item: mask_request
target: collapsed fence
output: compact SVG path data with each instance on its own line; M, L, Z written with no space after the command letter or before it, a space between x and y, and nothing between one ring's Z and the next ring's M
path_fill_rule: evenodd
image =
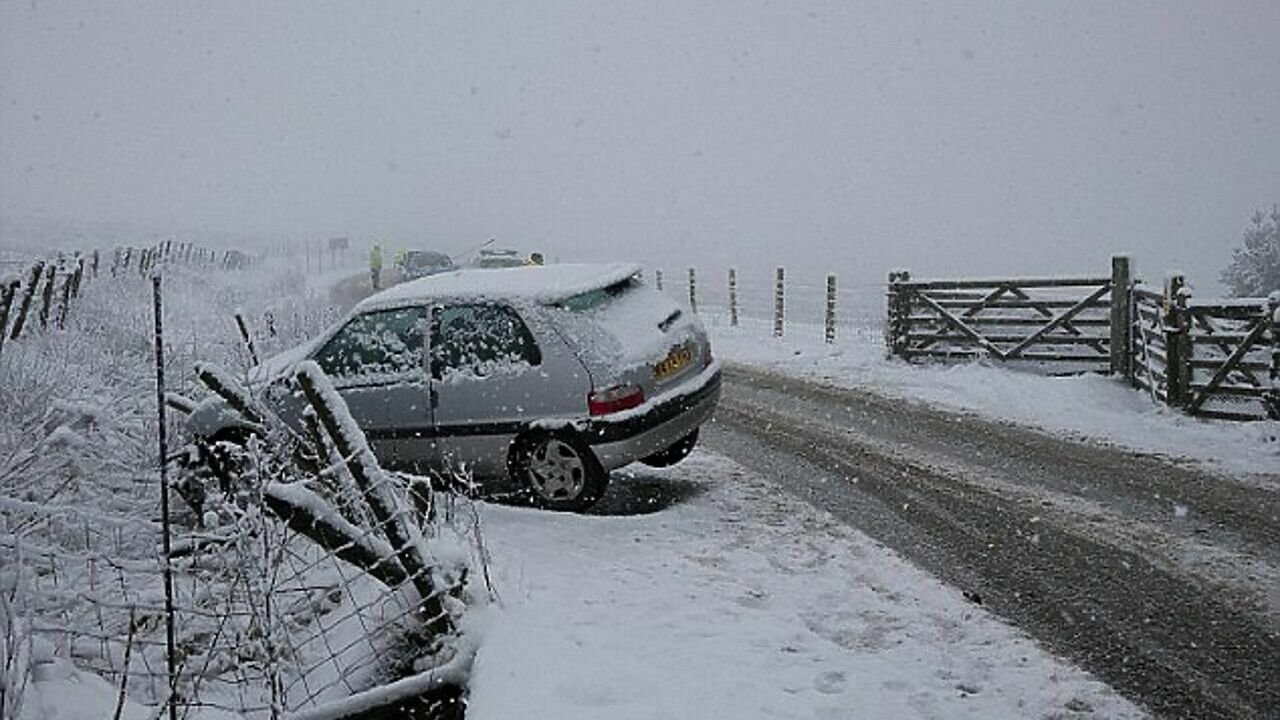
M356 448L332 447L310 472L287 465L280 448L254 440L239 456L237 482L194 481L187 471L170 484L158 485L139 442L159 428L128 400L128 421L117 421L92 402L59 401L43 412L39 397L31 395L32 418L12 457L0 457L0 686L0 715L18 718L22 698L69 666L104 677L120 701L198 719L205 710L227 710L251 718L337 718L354 708L384 705L460 683L468 661L464 646L452 645L453 661L444 653L432 621L457 610L464 579L450 562L430 558L409 568L388 537L411 520L430 547L443 541L453 559L466 548L475 518L464 501L425 489L422 478L375 471L373 485L396 494L396 509L378 519L346 480ZM149 271L166 261L163 247L156 252L119 252L115 282L86 283L79 332L34 334L23 329L21 352L8 354L6 374L29 365L54 374L71 369L44 359L114 332L87 310L127 301L132 315L144 284L124 281L144 263ZM266 350L285 345L331 320L334 310L255 302L263 315L261 339ZM178 487L168 553L156 489ZM163 275L179 274L187 285L206 277L201 265L185 265L174 247ZM124 338L129 388L137 384L137 337ZM225 346L205 346L232 358L238 342L224 327ZM174 390L190 394L197 379L178 372ZM191 461L191 449L165 454L173 464ZM172 570L172 602L164 601L165 568ZM36 322L40 293L37 289L29 322ZM169 407L192 407L168 394ZM121 448L129 457L116 460L110 448ZM38 653L6 651L36 646Z
M1093 277L913 280L907 270L889 273L885 342L890 354L908 361L965 361L980 359L1009 364L1028 364L1060 373L1105 372L1124 378L1156 401L1198 416L1234 420L1280 419L1280 292L1268 298L1193 299L1183 276L1171 275L1159 290L1132 276L1128 257L1113 257L1111 275Z

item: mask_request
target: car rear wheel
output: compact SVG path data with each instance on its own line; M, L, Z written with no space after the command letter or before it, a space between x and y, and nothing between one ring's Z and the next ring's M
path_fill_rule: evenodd
M666 467L674 465L686 458L692 451L696 445L699 436L699 432L696 427L692 432L665 449L641 459L641 463L654 467Z
M576 436L564 434L536 434L520 438L513 448L509 465L513 480L521 485L535 504L548 509L568 511L579 511L588 508L603 496L609 476L589 446Z

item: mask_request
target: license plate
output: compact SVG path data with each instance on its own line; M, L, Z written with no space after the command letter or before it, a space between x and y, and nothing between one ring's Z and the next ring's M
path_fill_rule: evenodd
M654 365L654 375L656 380L663 380L678 374L690 365L693 359L693 354L691 349L687 347L680 347L672 350L666 358Z

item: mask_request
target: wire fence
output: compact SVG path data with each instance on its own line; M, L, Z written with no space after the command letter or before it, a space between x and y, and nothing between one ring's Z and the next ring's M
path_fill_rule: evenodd
M686 268L676 271L659 268L646 268L645 279L684 306L695 310L709 327L740 327L746 330L779 336L814 334L830 342L851 341L881 341L885 322L885 283L840 284L837 276L793 276L780 266L773 270L724 268L708 271Z
M324 718L353 697L415 695L463 680L468 658L434 632L439 615L423 614L428 607L462 611L466 563L455 565L456 556L476 547L474 519L462 499L422 491L426 479L379 472L379 491L393 496L396 512L378 522L324 481L342 474L346 460L335 456L314 474L298 469L284 449L252 444L254 475L234 484L205 483L200 492L175 495L169 505L172 517L171 551L166 562L155 456L157 421L144 399L150 386L145 328L150 270L176 273L187 286L171 313L200 316L186 324L163 363L174 371L174 389L189 393L199 385L191 358L234 359L242 349L230 317L214 317L205 306L237 306L248 282L219 283L208 268L260 272L258 262L204 265L197 250L175 245L117 251L94 267L89 254L65 256L85 272L83 301L73 323L14 334L12 321L0 325L12 342L0 359L0 398L6 409L0 434L0 718L19 718L23 696L51 675L44 669L61 663L100 676L117 689L117 700L151 708L152 717L171 705L176 717L199 718L223 710L247 718ZM248 303L256 337L267 353L292 345L335 320L340 310L311 295L285 293ZM431 557L411 571L389 559L373 563L400 569L386 573L344 559L354 547L373 548L385 556L390 524L415 527L429 554L439 545L450 548L448 562ZM317 544L315 532L299 532L321 518L332 520L344 533L340 546ZM174 671L170 673L164 572L171 569ZM209 477L187 472L170 486L189 490ZM307 503L282 506L270 498L269 489ZM176 464L198 459L191 447L168 458ZM295 271L286 258L279 276ZM409 501L409 485L417 488L418 501Z

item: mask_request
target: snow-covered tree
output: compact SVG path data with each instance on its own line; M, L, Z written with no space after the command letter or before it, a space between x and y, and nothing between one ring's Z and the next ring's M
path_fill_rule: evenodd
M1235 249L1231 263L1222 271L1220 278L1235 297L1261 297L1280 289L1280 207L1274 206L1268 215L1258 210L1253 216L1243 235L1243 246Z

